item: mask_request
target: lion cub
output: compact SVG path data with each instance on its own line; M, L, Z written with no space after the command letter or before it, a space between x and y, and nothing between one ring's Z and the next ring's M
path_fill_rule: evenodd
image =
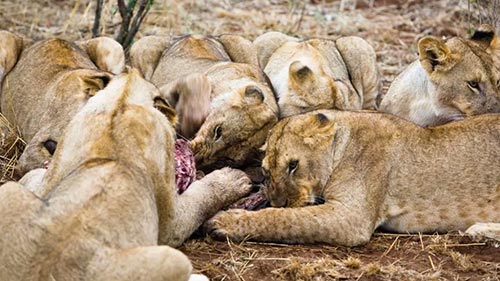
M483 115L431 129L425 129L391 115L379 113L328 111L317 111L281 120L272 130L267 141L266 154L262 166L269 179L267 195L273 207L254 212L235 210L219 213L207 223L207 227L217 235L239 240L249 237L256 240L301 243L323 242L351 246L367 243L376 228L403 233L430 232L445 232L453 230L464 230L472 226L470 233L485 233L500 240L500 115ZM493 224L474 224L478 222L488 222Z
M440 39L428 36L423 38L418 41L419 60L413 63L394 80L380 106L380 111L394 114L422 126L435 126L453 121L460 120L466 117L486 113L500 112L500 41L491 27L483 24L473 35L470 39L454 37L444 42Z
M0 280L188 280L191 270L190 262L182 253L167 246L157 246L158 242L176 246L183 242L205 220L221 208L228 205L248 192L250 188L249 181L242 171L227 169L217 171L192 184L184 194L177 195L175 184L175 170L174 151L175 131L172 125L176 117L172 109L167 108L156 87L142 79L136 70L112 80L106 88L95 95L71 121L36 194L29 191L18 183L9 182L0 187L0 230Z
M269 77L277 94L281 117L312 111L316 109L338 109L342 110L375 109L379 86L379 77L376 62L376 55L374 49L363 39L353 36L340 38L336 40L316 39L302 40L277 32L269 32L257 37L253 43L257 49L261 66Z
M5 75L2 82L0 101L2 114L18 129L22 137L27 143L26 148L19 160L17 172L20 176L32 169L43 167L44 163L50 160L56 148L64 129L71 119L87 100L106 85L113 75L121 72L124 66L124 53L121 45L112 39L103 37L73 43L59 39L50 39L30 44L17 35L4 31L0 31L0 67Z
M278 121L278 108L271 87L262 71L258 68L257 57L251 42L238 36L226 35L216 37L192 35L175 38L152 36L143 38L134 44L130 52L131 64L140 69L147 79L160 88L162 94L176 109L180 115L181 134L188 138L196 134L190 144L195 156L198 168L203 169L208 167L229 165L239 166L258 157L258 150L264 143L269 130Z

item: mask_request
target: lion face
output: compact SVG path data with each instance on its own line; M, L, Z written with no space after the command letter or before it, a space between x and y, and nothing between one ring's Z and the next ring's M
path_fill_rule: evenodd
M492 112L500 112L500 73L494 65L493 57L488 53L487 49L490 45L475 39L467 40L455 37L449 40L445 45L436 39L427 37L422 39L419 43L419 47L421 64L428 73L430 79L434 85L438 101L444 108L447 112L447 115L453 120L469 116Z
M498 38L491 27L483 24L470 39L455 37L445 42L441 39L429 36L420 39L418 43L419 60L412 64L394 80L380 106L381 111L391 113L423 126L435 126L462 119L466 117L480 114L500 112L500 73L499 54L500 46Z
M212 98L211 105L212 109L194 138L191 142L191 147L195 155L197 166L200 169L216 168L224 166L240 166L251 160L257 160L258 150L264 143L269 131L278 120L276 103L271 90L266 84L249 79L240 79L240 81L233 81L225 85L211 82L216 96Z
M312 112L307 114L283 119L271 130L266 146L266 153L262 163L263 171L268 181L266 193L272 207L300 207L324 202L322 195L323 190L330 178L333 168L333 154L333 138L336 130L334 125L328 119L326 115L320 112Z

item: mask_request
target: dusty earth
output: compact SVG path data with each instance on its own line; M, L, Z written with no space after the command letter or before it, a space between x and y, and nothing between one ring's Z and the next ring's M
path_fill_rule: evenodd
M494 18L500 11L484 8L485 1L451 0L426 1L422 0L344 0L340 1L322 0L299 1L265 0L248 1L230 0L186 0L174 1L156 0L137 36L193 33L212 34L233 33L240 34L252 39L268 30L275 30L302 37L315 37L334 38L347 35L358 35L368 40L376 50L385 93L393 78L416 58L415 42L422 36L433 35L444 38L452 36L467 36L479 22ZM181 248L192 260L195 270L203 273L215 280L473 280L500 280L500 244L490 240L474 241L458 233L425 235L417 235L376 233L367 245L353 248L337 247L329 245L287 245L249 242L237 243L226 241L214 241L210 238L199 236L187 241ZM84 0L65 1L61 0L47 0L27 1L1 0L0 5L0 28L19 33L34 39L57 37L73 40L90 37L96 1ZM16 128L4 127L0 135L9 137L0 143L0 163L2 170L2 181L10 180L16 160L23 148L23 139L15 134ZM115 1L105 1L101 33L112 37L116 34L120 21ZM6 120L0 117L0 124L7 124ZM483 9L476 3L483 3Z

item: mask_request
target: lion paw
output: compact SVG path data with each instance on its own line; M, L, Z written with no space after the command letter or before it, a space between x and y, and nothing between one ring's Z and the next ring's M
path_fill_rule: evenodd
M230 204L241 198L246 195L251 191L251 182L248 176L242 171L237 169L228 168L224 168L219 170L214 171L203 178L202 181L206 184L213 188L217 195L225 196L229 202L226 203Z
M217 239L223 239L228 238L235 241L241 241L246 238L242 230L243 230L243 223L240 219L246 211L239 209L233 209L226 211L222 211L218 213L204 224L204 231Z

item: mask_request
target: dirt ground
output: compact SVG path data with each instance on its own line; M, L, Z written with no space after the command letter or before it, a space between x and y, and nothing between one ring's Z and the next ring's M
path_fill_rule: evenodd
M434 1L414 0L363 0L333 1L317 0L303 1L261 0L251 1L229 0L182 0L176 1L156 0L137 36L193 33L212 34L233 33L240 34L252 39L268 30L275 30L302 37L314 37L335 38L348 35L358 35L368 40L376 50L379 68L381 72L384 93L397 74L416 58L416 41L423 36L432 35L445 38L452 36L467 36L478 23L486 18L487 9L482 11L465 0L438 0ZM216 241L205 237L194 238L186 242L181 248L192 260L195 270L205 274L214 280L471 280L500 280L500 244L489 240L474 241L457 233L442 235L405 235L376 233L368 245L352 248L338 247L327 245L285 245L268 243ZM27 1L1 0L0 5L0 28L19 33L34 39L41 39L55 36L72 40L90 37L96 1L84 0L65 1L61 0L47 0ZM102 34L112 36L116 34L120 20L115 1L104 1ZM9 179L17 156L22 148L22 140L15 138L10 141L16 149L0 157L0 163L3 169L2 181Z

